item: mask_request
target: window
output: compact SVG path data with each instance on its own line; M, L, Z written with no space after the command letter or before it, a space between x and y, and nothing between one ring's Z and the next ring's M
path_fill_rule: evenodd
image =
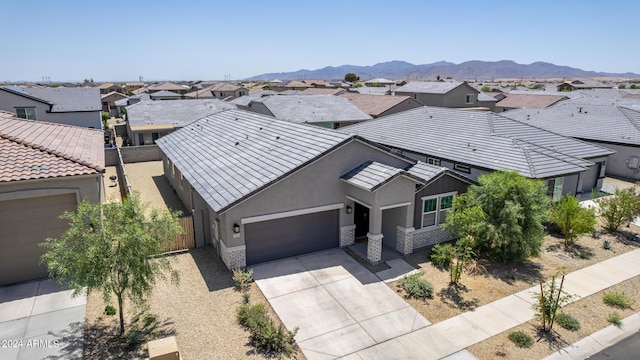
M454 170L456 170L467 173L470 173L470 168L468 165L458 164L460 163L455 163L454 166Z
M21 108L16 108L16 113L17 117L30 120L36 120L36 116L35 109L34 107L23 107Z
M452 208L454 196L457 194L455 193L450 193L427 197L423 198L423 203L422 226L424 228L431 227L443 224L446 219L447 211Z
M467 94L466 97L466 103L469 104L473 104L474 102L474 94Z
M441 160L436 158L428 157L427 159L427 163L431 165L437 166L441 166Z
M171 169L172 177L176 176L175 175L175 167L173 163L171 165Z
M184 178L182 173L180 171L179 182L179 186L182 191L184 186L184 184L183 186L184 182Z
M547 195L552 198L552 201L555 202L559 201L562 196L563 185L564 179L563 177L558 177L560 178L556 178L547 180Z

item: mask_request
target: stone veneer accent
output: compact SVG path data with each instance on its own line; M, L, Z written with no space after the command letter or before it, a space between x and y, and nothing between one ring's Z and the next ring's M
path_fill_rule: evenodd
M436 228L424 229L420 229L413 232L413 249L433 245L439 243L448 241L454 239L450 232L438 227Z
M412 228L406 228L398 225L396 234L397 238L397 245L396 250L404 255L410 254L413 251L414 235L415 228L411 227Z
M355 224L352 225L349 225L340 227L340 241L339 246L344 247L355 244Z
M231 247L227 247L224 241L220 241L221 249L221 257L227 268L231 269L242 268L246 267L246 246L244 245Z
M375 234L367 233L368 240L367 249L367 259L373 263L377 263L381 261L382 245L383 234Z

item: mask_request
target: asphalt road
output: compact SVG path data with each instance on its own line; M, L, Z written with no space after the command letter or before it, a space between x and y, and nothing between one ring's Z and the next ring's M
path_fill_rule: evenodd
M636 332L635 334L596 354L588 358L591 360L635 360L640 359L640 332Z

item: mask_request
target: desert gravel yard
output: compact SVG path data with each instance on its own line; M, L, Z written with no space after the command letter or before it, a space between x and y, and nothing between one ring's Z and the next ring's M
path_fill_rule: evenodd
M187 253L172 255L175 260L174 268L180 272L180 282L178 286L163 281L159 281L150 299L147 315L153 315L159 322L153 331L159 336L176 335L179 349L184 360L212 359L264 359L265 355L256 352L249 342L249 333L243 330L236 322L236 310L243 302L242 294L234 289L231 274L220 260L216 259L215 249L208 247L194 249ZM145 358L146 344L127 351L117 350L114 339L114 332L117 327L117 316L107 316L103 314L105 304L99 294L94 294L88 299L87 310L87 335L85 339L85 358L92 359ZM262 302L273 318L278 319L257 286L253 283L250 293L252 303ZM127 325L131 324L131 318L139 312L129 306ZM100 334L108 324L113 331ZM304 355L299 352L291 358L304 359Z
M181 211L183 215L189 215L188 211L174 192L169 182L164 176L163 165L162 161L154 161L150 162L145 162L124 164L133 190L138 192L143 203L147 203L152 207L161 210L169 209Z

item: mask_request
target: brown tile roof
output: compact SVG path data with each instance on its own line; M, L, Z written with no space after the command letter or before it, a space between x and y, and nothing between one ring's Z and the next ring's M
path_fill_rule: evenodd
M347 90L340 88L309 88L302 91L306 93L314 95L338 95L345 92Z
M354 93L352 92L346 92L338 96L343 97L351 101L354 105L375 118L386 111L408 99L416 102L416 107L423 105L408 96L374 95Z
M516 94L508 93L505 98L496 103L496 107L511 108L540 109L553 105L560 101L568 99L568 97L561 95L549 95L527 94Z
M36 121L26 120L17 118L11 113L0 110L0 182L34 179L50 178L77 175L94 174L104 172L105 162L102 131L80 127Z

